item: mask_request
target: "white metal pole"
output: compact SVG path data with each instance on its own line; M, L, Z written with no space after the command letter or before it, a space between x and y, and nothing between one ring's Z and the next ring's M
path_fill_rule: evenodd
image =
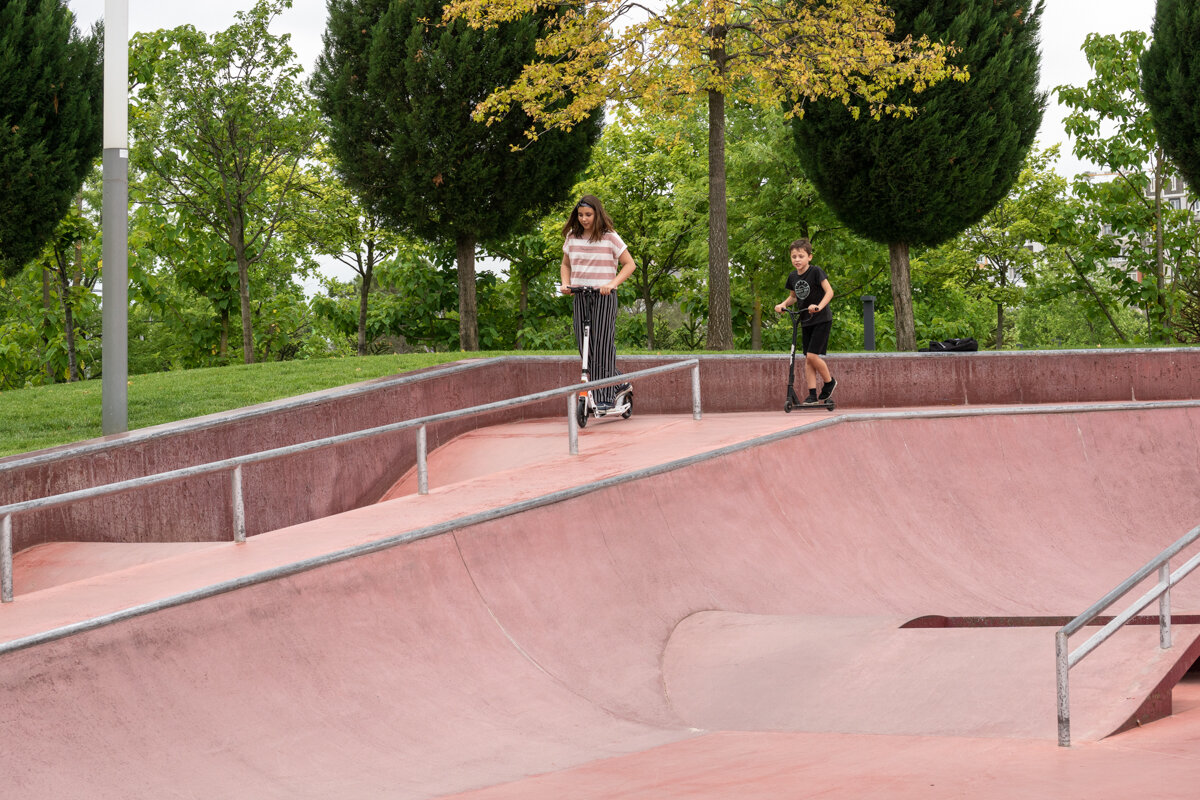
M233 471L231 482L232 506L235 543L245 543L246 538L245 506L244 502L242 465L238 465Z
M416 444L417 452L418 494L423 495L428 495L427 439L426 425L421 425L417 431Z
M1160 584L1165 587L1160 599L1159 608L1160 649L1170 649L1172 645L1171 618L1171 575L1169 559L1161 565L1159 571Z
M128 0L105 0L102 241L102 432L107 435L128 430L127 396L128 380L128 30Z
M8 603L13 601L12 514L5 514L0 522L0 602Z
M1070 664L1067 635L1060 630L1056 634L1055 642L1056 650L1056 682L1058 745L1064 747L1069 747L1071 743L1070 732L1069 670Z
M578 455L578 423L576 415L577 404L579 395L575 392L567 396L568 441L569 447L569 454L574 455Z

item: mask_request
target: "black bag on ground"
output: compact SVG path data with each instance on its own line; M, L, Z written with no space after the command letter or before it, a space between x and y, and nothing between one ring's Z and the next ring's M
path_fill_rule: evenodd
M940 341L931 341L929 348L920 348L919 352L971 352L978 351L978 342L972 337L964 338L953 338Z

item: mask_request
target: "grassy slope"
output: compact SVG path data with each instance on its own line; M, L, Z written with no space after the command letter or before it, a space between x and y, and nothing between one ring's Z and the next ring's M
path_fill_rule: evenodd
M440 353L278 362L159 373L130 376L128 392L128 422L131 430L270 401L467 358L463 353ZM0 457L101 436L101 380L0 392Z
M459 352L288 361L136 375L130 377L128 393L128 428L132 430L262 403L469 358L484 358L508 355L578 355L575 351L508 352L467 353ZM0 457L71 443L101 436L101 379L68 384L60 384L0 392ZM649 351L622 348L621 355L645 354ZM700 353L682 350L674 354L689 357Z

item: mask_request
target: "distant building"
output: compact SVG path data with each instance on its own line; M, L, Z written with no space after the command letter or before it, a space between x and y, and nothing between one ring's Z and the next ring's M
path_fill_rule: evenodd
M1175 210L1188 209L1192 212L1193 219L1200 223L1200 200L1189 201L1187 184L1180 176L1173 176L1164 180L1162 191L1162 198L1164 206ZM1111 181L1118 177L1119 173L1113 172L1088 172L1081 176L1090 183L1102 183ZM1153 201L1156 189L1152 177L1144 192L1146 198ZM1125 258L1109 259L1112 265L1124 266ZM1143 277L1141 272L1135 270L1129 274L1140 283ZM1112 227L1106 224L1101 232L1106 235L1113 234Z
M1188 188L1184 180L1178 176L1173 176L1164 182L1162 195L1164 204L1176 210L1190 209L1195 220L1200 221L1200 199L1188 202ZM1153 198L1155 193L1154 185L1148 185L1146 192L1147 198Z

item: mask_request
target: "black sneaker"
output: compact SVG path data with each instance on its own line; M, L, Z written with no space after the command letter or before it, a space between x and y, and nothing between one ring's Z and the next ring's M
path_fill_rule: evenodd
M596 405L598 411L603 413L610 411L614 408L614 404L610 402L597 402Z
M818 396L818 400L822 402L827 401L831 396L838 382L831 376L830 381L824 384L820 393Z
M814 389L810 391L806 398L803 400L802 405L816 405L820 402Z

